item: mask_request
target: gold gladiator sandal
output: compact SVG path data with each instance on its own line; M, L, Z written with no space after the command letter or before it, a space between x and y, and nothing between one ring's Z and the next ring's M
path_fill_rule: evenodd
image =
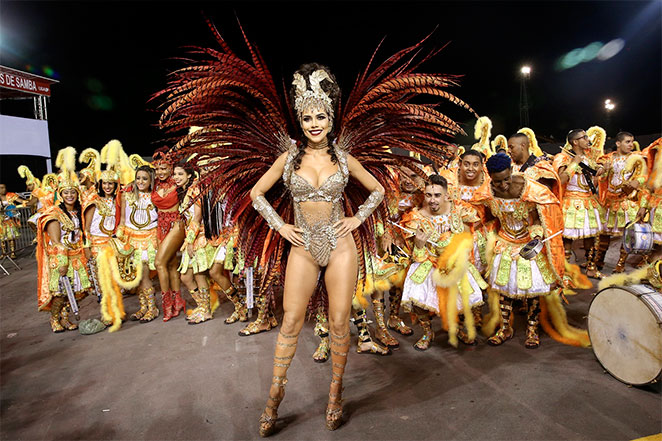
M539 298L534 298L530 300L529 311L527 317L527 324L526 339L524 344L527 349L534 349L540 347L540 341L538 333L538 327L539 321L538 321L540 310Z
M482 306L475 306L471 308L472 315L474 320L474 324L477 331L482 327ZM457 335L459 340L468 345L477 345L477 341L476 338L470 340L468 333L464 327L459 327ZM460 314L460 323L464 323L464 315Z
M138 292L138 296L140 305L140 309L129 317L131 320L136 321L140 320L145 314L148 310L148 306L146 297L145 290L141 289Z
M78 329L78 325L74 323L73 323L69 320L70 314L70 306L67 302L63 308L62 309L60 322L65 329L68 330L74 330Z
M256 299L256 304L258 308L258 315L255 321L249 324L243 329L239 331L238 336L248 336L271 330L273 321L275 317L268 315L269 303L266 296L261 296Z
M11 251L10 258L12 259L16 259L17 257L15 251L15 240L11 240L10 242L9 240L10 253Z
M239 293L237 289L232 285L229 289L223 292L227 297L234 305L234 310L232 314L227 318L224 321L225 324L232 324L238 321L242 322L246 322L248 320L247 313L247 308L245 303Z
M597 279L601 279L605 277L598 269L594 261L589 261L586 268L586 276L590 278ZM589 276L589 273L593 273L591 274Z
M332 431L337 429L342 423L342 417L343 413L342 404L342 394L344 389L342 386L342 380L347 360L350 342L349 333L349 329L344 335L338 336L332 333L331 338L332 377L330 386L329 399L326 411L326 428Z
M628 256L628 254L621 246L619 259L613 271L615 273L620 273L624 272L625 268L625 264Z
M272 404L267 404L266 408L269 409L273 412L271 417L266 413L266 409L262 414L259 420L259 433L261 437L267 437L271 435L275 432L275 424L278 417L277 412L278 408L284 397L284 388L287 383L287 378L284 376L273 376L272 386L277 386L279 389L279 394L276 396L269 395L268 400Z
M289 335L284 334L280 331L277 338L273 364L273 380L269 394L266 407L259 420L259 433L261 437L267 437L273 434L275 430L275 424L278 417L277 412L279 406L283 399L285 394L284 387L287 382L286 374L296 351L298 334ZM274 385L278 388L277 393L274 395L272 391ZM270 411L271 415L266 411Z
M372 301L373 307L373 311L375 316L376 324L376 328L375 335L378 340L384 345L390 348L399 348L399 342L389 333L385 321L384 312L385 306L383 298L381 299L375 299Z
M319 363L323 363L327 361L329 357L330 346L329 345L329 341L328 320L323 306L319 306L316 316L316 324L314 330L314 334L320 337L320 342L312 357L315 362Z
M606 235L599 235L594 245L595 249L595 253L594 260L595 265L598 270L602 270L604 266L604 262L606 254L609 248L611 241L611 237Z
M579 264L580 269L581 268L587 268L590 262L595 260L597 251L599 248L599 240L596 236L596 238L593 245L587 249L585 247L585 261Z
M464 314L460 314L459 317L459 324L462 326L458 326L457 334L456 334L459 340L466 345L471 346L476 345L477 343L475 339L470 339L468 333L465 329L463 325L464 323Z
M201 288L191 295L196 302L197 306L187 318L188 324L193 325L201 323L212 319L211 307L209 289L207 288Z
M51 311L50 324L53 332L56 333L64 332L65 330L61 323L61 312L65 302L64 297L60 296L54 296L51 303L51 306L50 313Z
M155 292L154 288L150 288L145 290L144 291L144 296L147 307L147 311L145 313L140 319L141 323L145 323L153 320L159 316L159 311L156 305Z
M354 310L354 323L358 330L358 340L357 353L364 354L374 354L384 356L391 355L392 352L390 348L381 346L373 341L370 335L367 320L366 313L364 309Z
M388 328L394 330L402 335L407 336L412 335L413 331L411 327L407 326L399 315L399 313L402 295L402 290L393 290L389 291L389 316L387 324Z
M423 330L423 335L414 345L414 349L421 351L427 350L430 346L432 341L435 337L434 333L431 327L431 322L429 314L426 312L422 314L417 314L417 319Z
M500 345L514 336L514 331L510 323L512 311L512 300L504 297L505 296L500 296L500 308L502 319L501 325L494 335L487 340L488 344L495 346Z

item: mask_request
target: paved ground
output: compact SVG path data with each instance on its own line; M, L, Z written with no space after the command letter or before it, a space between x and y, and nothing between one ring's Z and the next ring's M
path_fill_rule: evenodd
M182 316L165 324L160 319L147 324L127 322L120 332L82 336L77 332L51 333L47 313L36 312L36 263L27 255L18 260L23 269L0 279L0 439L5 440L168 440L257 439L257 421L265 403L270 380L275 331L252 337L238 337L239 324L228 326L221 321L231 310L226 301L217 312L217 319L197 326L188 326ZM417 337L399 337L403 347L387 358L351 353L345 379L346 423L334 433L324 429L324 415L331 365L313 363L311 356L316 346L311 323L306 324L292 367L275 439L299 440L436 439L627 440L662 432L662 414L659 390L628 387L606 374L590 350L560 345L544 335L540 349L524 350L523 316L517 317L515 338L500 347L488 347L482 339L480 346L451 348L444 333L439 333L432 348L423 354L411 348ZM568 313L571 323L584 327L591 294L586 292L572 298ZM82 305L83 318L98 315L96 301L87 298ZM126 298L127 311L137 310L137 298ZM615 248L607 260L613 263Z

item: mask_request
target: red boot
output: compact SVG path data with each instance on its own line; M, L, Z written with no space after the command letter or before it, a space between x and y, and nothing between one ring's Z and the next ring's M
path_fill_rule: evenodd
M181 295L181 291L172 291L173 304L172 305L172 317L177 317L183 309L185 311L186 303Z
M171 291L163 292L162 290L161 296L162 294L162 299L163 321L166 322L173 317L173 292Z

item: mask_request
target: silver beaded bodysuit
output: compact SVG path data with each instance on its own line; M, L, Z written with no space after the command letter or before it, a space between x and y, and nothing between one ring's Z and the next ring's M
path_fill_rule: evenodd
M294 160L297 154L297 148L290 149L283 173L283 179L292 196L294 202L295 226L303 230L303 236L306 251L310 252L315 261L322 267L327 265L331 253L336 247L337 241L334 224L345 216L342 204L343 191L349 178L346 153L338 148L335 148L335 153L338 160L338 170L321 184L318 189L294 171Z

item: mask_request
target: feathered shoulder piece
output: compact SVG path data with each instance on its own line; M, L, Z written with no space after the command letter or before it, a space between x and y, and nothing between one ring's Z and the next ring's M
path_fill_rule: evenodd
M246 262L260 261L263 271L261 289L270 291L284 265L284 240L270 231L264 219L251 207L250 190L282 154L296 155L301 148L291 140L299 137L300 130L284 89L277 87L261 55L241 31L250 57L245 61L231 49L215 27L208 22L219 46L215 48L192 48L186 66L170 74L167 87L152 98L161 102L160 127L168 133L173 147L169 154L178 161L194 156L190 162L200 170L200 188L208 189L214 201L225 200L224 215L238 227L241 252ZM418 153L444 167L452 158L446 139L464 131L442 108L442 104L473 113L470 106L447 90L457 84L458 76L416 72L420 65L439 51L423 51L424 40L395 54L373 67L374 53L367 67L358 77L344 105L329 106L336 134L335 151L355 157L390 192L397 192L397 185L388 173L388 167L414 164L415 159L392 153L393 147ZM307 100L329 107L328 97L320 86L334 80L331 75L317 70L310 75L294 77L296 103L290 103L299 110ZM282 179L265 196L286 223L293 223L293 206ZM374 254L374 218L370 218L355 233L359 257ZM354 213L369 195L359 183L352 182L346 187L343 199L346 213ZM380 207L376 216L386 215L386 207ZM361 275L365 274L366 268L361 266Z

